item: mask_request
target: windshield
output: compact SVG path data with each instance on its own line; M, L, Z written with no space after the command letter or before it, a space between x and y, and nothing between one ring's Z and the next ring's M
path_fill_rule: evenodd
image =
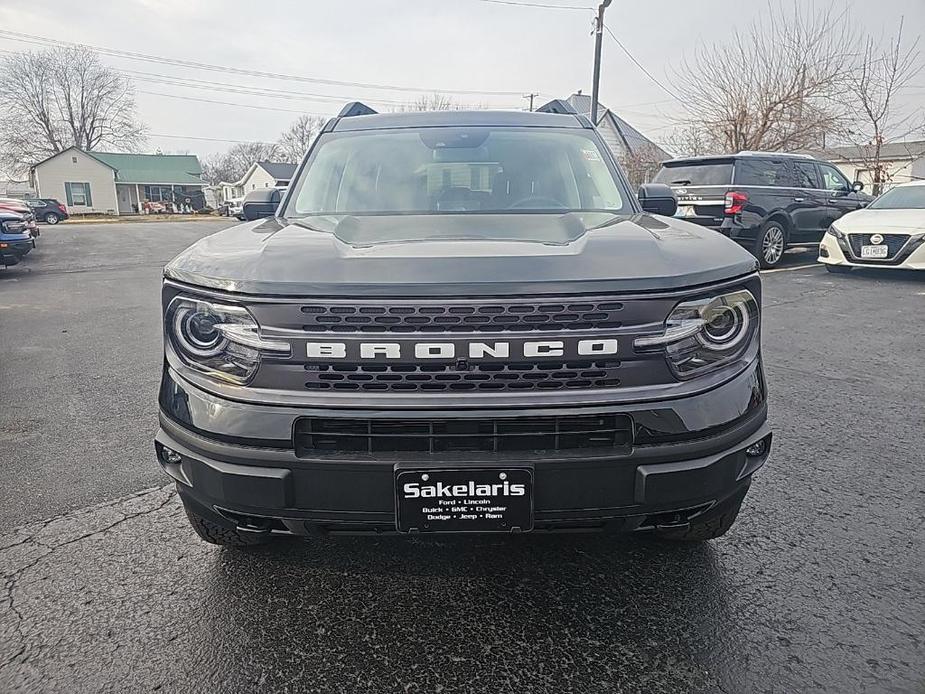
M896 187L886 192L869 205L868 209L925 209L925 185L916 185L914 186Z
M323 134L305 171L294 184L293 195L287 205L285 217L327 216L418 215L507 213L634 212L596 141L587 130L571 129L490 127L438 127Z
M732 161L720 161L718 162L684 162L664 164L654 178L653 182L671 185L726 185L732 182Z

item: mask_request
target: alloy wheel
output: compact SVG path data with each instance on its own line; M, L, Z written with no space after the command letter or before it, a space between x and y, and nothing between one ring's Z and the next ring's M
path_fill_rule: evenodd
M775 265L780 259L784 250L784 233L779 227L771 227L767 229L762 242L762 254L767 265Z

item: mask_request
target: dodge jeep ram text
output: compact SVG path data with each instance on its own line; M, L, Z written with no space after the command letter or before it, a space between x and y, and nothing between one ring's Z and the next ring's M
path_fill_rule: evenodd
M707 228L672 218L676 204L669 187L652 183L633 195L613 156L588 120L556 100L536 112L450 112L377 114L361 104L350 104L322 129L287 191L254 191L244 202L245 223L202 239L166 265L163 292L165 352L155 455L175 481L193 528L208 542L236 546L255 544L280 534L398 532L648 531L669 539L698 540L721 536L733 523L751 480L771 452L760 344L761 285L754 256Z

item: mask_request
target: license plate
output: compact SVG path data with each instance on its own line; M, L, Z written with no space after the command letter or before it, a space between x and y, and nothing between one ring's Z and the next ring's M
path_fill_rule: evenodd
M397 470L395 476L396 506L396 524L399 532L527 532L533 527L533 485L532 470L527 468L485 468L481 469L431 469Z
M685 205L679 205L675 214L675 217L692 217L696 216L696 212L694 207Z
M880 259L888 258L888 245L865 245L861 247L861 258Z

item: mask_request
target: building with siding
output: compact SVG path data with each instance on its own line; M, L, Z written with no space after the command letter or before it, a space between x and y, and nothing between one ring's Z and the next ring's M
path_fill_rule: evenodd
M883 143L880 148L879 159L881 189L885 190L897 184L920 180L925 180L925 140ZM873 145L843 146L808 152L814 156L830 161L838 167L850 181L862 181L865 185L865 191L877 194L874 184L877 154Z
M53 198L66 203L71 215L89 214L126 215L141 213L145 203L173 203L175 209L189 208L199 209L204 206L203 186L200 162L194 155L137 154L90 152L72 146L32 166L30 170L30 181L38 197Z
M671 158L671 155L611 110L599 102L598 104L596 128L626 172L631 182L636 185L647 182L658 171L660 162ZM578 113L590 118L592 100L590 96L578 92L571 95L567 100Z
M273 162L264 161L252 164L242 178L235 182L222 182L218 185L221 191L222 202L226 203L234 199L240 198L257 189L274 187L281 188L288 187L297 167L295 163Z

